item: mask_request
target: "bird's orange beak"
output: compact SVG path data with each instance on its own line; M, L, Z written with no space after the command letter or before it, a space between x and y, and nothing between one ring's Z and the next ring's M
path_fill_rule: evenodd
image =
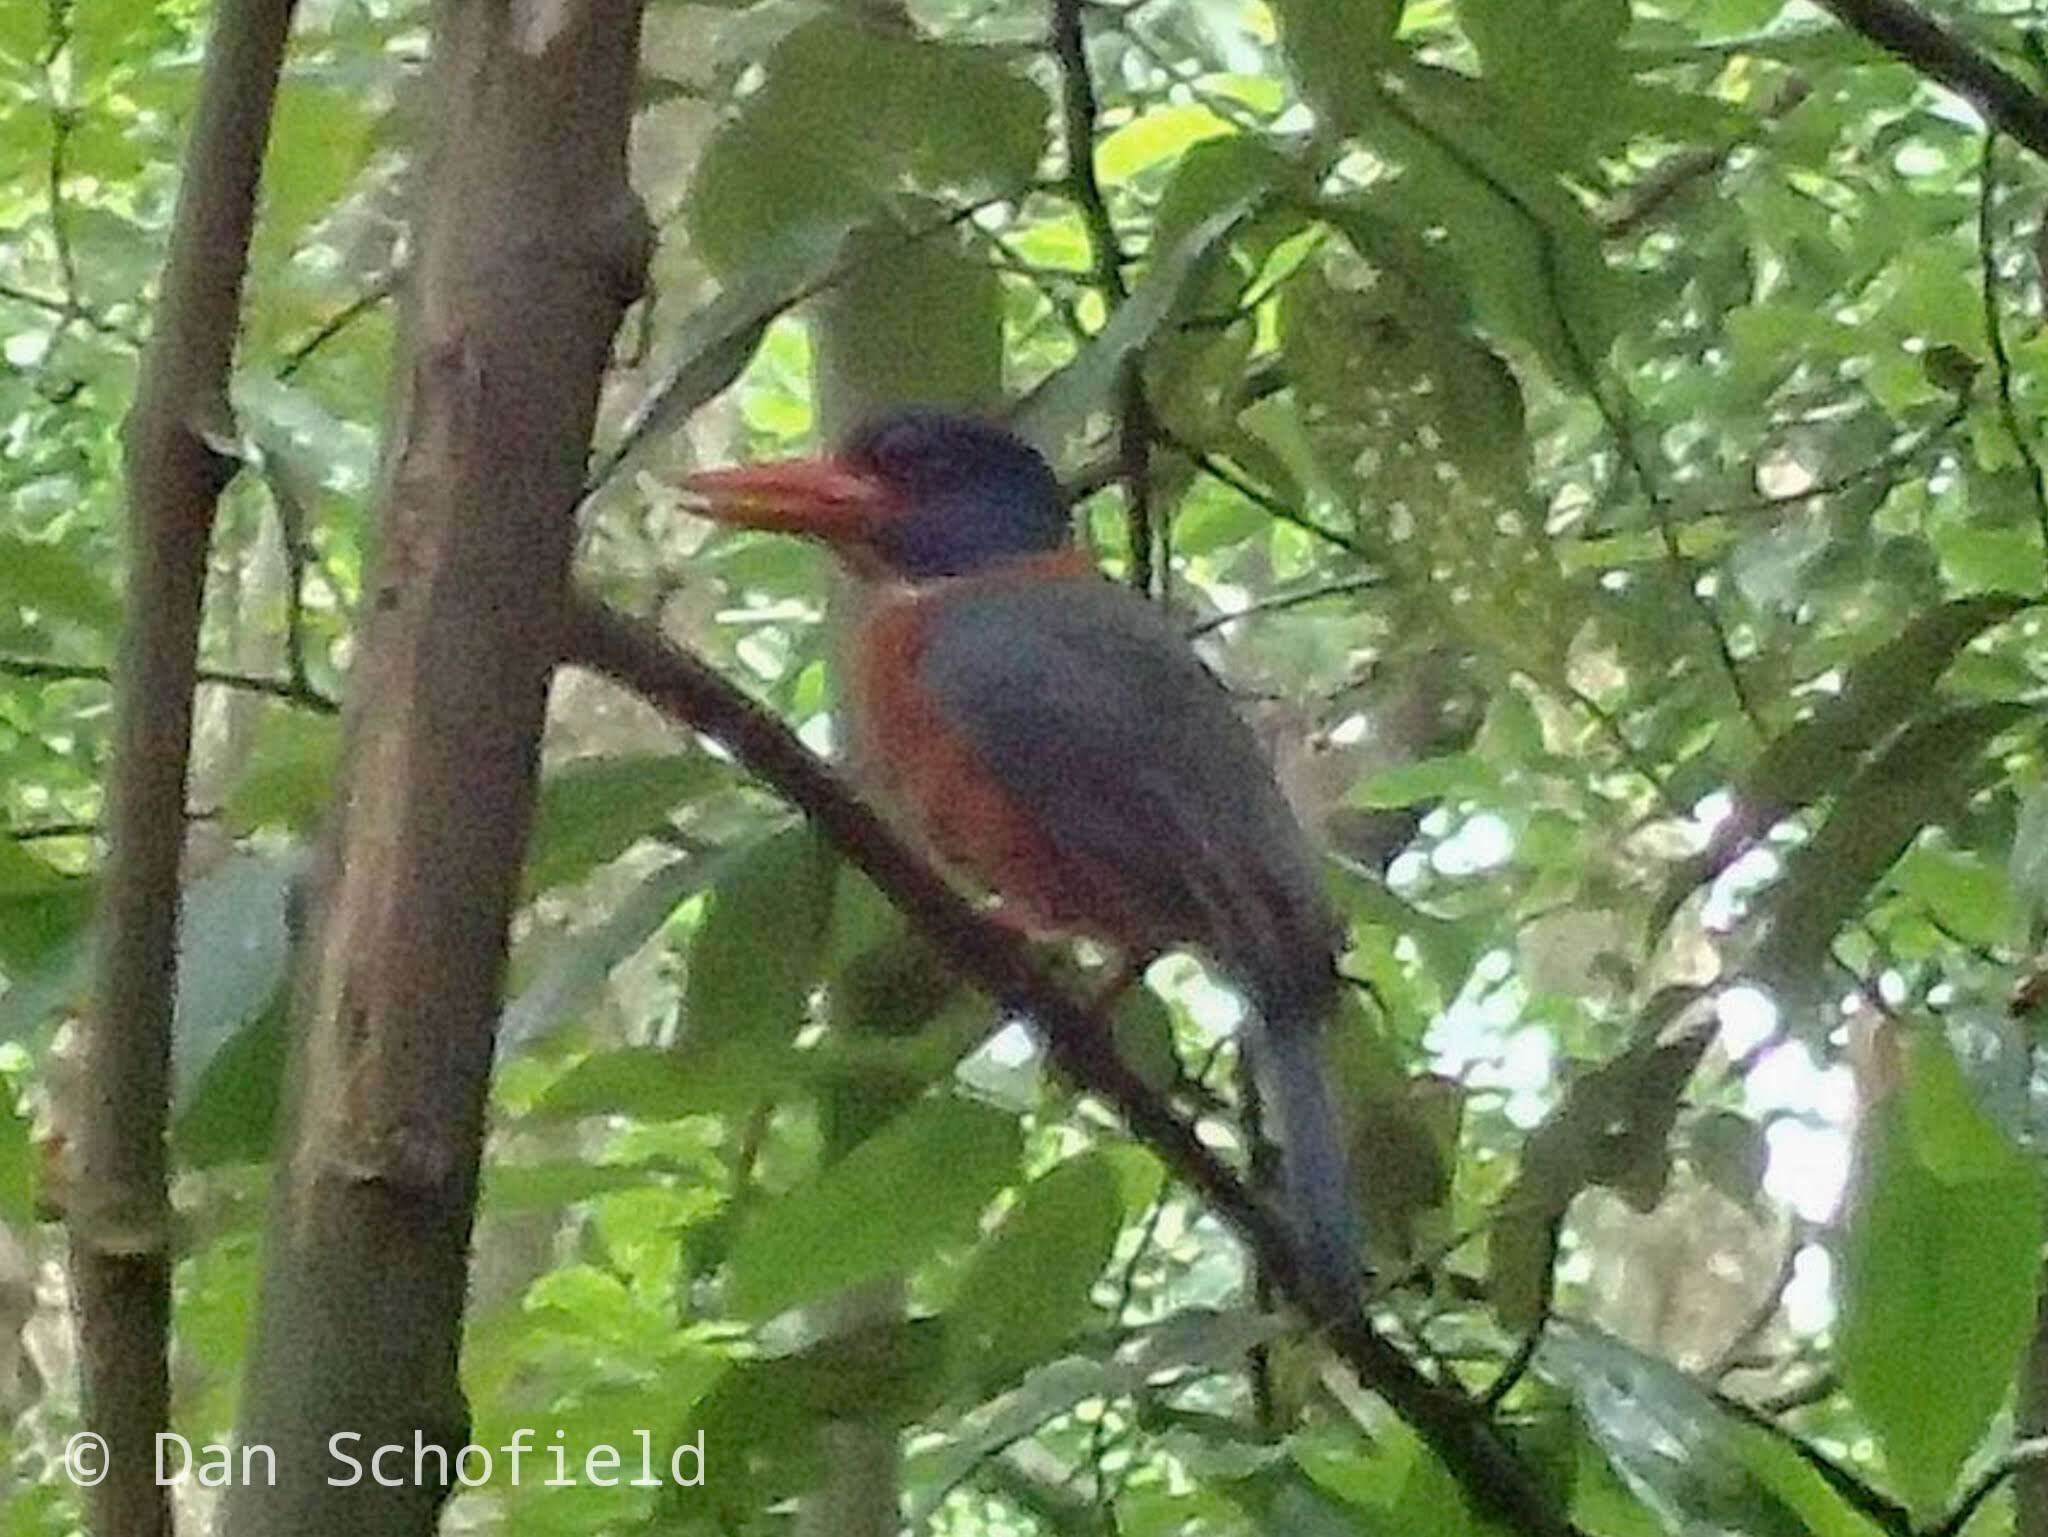
M896 499L882 482L834 457L822 456L700 472L685 477L681 486L697 503L695 510L712 519L751 528L810 535L840 545L862 542L902 513Z

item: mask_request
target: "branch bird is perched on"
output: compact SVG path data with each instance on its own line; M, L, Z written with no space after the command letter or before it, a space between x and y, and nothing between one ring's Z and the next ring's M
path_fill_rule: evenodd
M684 482L712 518L823 538L854 568L885 583L852 644L851 727L883 790L913 818L939 856L995 893L1010 919L1034 933L1085 935L1120 947L1134 963L1183 944L1209 955L1244 988L1259 1017L1250 1041L1254 1076L1281 1149L1286 1196L1314 1285L1339 1307L1354 1306L1358 1247L1341 1123L1324 1077L1321 1031L1336 1002L1338 926L1324 898L1316 860L1248 730L1217 683L1155 605L1101 576L1070 542L1069 510L1045 460L1011 433L968 417L904 412L871 425L830 456L698 473Z

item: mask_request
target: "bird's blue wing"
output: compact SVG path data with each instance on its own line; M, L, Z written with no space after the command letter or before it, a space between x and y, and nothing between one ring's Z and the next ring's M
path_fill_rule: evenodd
M1318 953L1327 967L1332 931L1314 858L1254 739L1223 690L1156 606L1117 585L1093 577L966 589L935 604L917 674L946 719L1061 851L1117 873L1136 909L1162 921L1178 940L1206 948L1256 992L1287 986Z

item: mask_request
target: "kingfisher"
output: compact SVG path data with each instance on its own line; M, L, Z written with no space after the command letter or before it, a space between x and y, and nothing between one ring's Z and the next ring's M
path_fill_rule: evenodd
M1283 1194L1308 1274L1326 1304L1355 1310L1359 1247L1342 1122L1326 1077L1322 1033L1338 1002L1340 927L1323 889L1318 860L1249 729L1225 691L1156 604L1104 576L1072 541L1067 498L1045 459L1008 429L973 417L921 410L893 413L854 433L835 453L694 473L682 483L704 515L732 524L815 537L873 587L843 662L848 731L885 804L900 812L941 863L996 898L997 916L1035 938L1085 937L1118 951L1130 976L1163 951L1185 948L1206 956L1243 991L1254 1012L1245 1043L1264 1118L1279 1148Z

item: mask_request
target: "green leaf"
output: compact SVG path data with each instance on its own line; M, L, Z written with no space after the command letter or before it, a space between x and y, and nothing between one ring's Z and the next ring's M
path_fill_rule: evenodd
M575 882L618 856L641 838L664 827L675 807L726 781L726 766L702 753L584 758L546 777L540 788L524 883L528 895Z
M887 406L911 400L927 406L981 412L997 406L1003 396L1002 308L998 272L979 256L962 250L950 235L907 243L898 231L869 228L854 231L846 243L846 277L817 299L813 307L814 385L823 434L830 440L842 437ZM915 347L901 344L910 335L919 338Z
M15 1229L27 1228L36 1220L36 1179L37 1159L29 1120L17 1107L11 1086L0 1080L0 1221Z
M2044 560L2042 538L2037 529L2029 528L1953 528L1936 532L1932 541L1940 557L1946 575L1963 591L2015 595L2031 598L2038 595L2048 574L2048 560Z
M1851 664L1839 693L1825 700L1812 715L1775 736L1735 786L1736 811L1703 854L1683 867L1668 883L1654 911L1653 928L1660 928L1692 889L1726 869L1755 840L1796 809L1845 788L1866 753L1905 720L1925 707L1930 693L1962 649L1983 630L2014 615L2024 604L2006 597L1977 597L1946 602L1917 617L1898 636Z
M667 365L658 384L624 427L618 441L601 460L592 478L598 484L628 483L632 471L651 448L667 443L676 429L702 406L731 386L744 372L774 322L836 269L845 243L846 229L834 227L825 230L797 231L751 252L745 269L733 276L714 300L695 309L675 336Z
M931 42L887 30L846 13L826 13L789 33L764 62L766 81L716 133L700 158L688 206L697 251L722 274L743 271L759 247L774 248L797 232L850 227L875 215L906 179L923 189L975 196L1017 191L1032 177L1045 144L1048 103L1041 90L988 50Z
M302 855L294 854L233 854L186 890L179 926L179 954L173 1052L174 1104L188 1103L216 1055L269 1010L281 992L291 952L285 912L292 886L305 867Z
M288 1017L289 995L281 991L257 1018L237 1026L196 1071L176 1104L171 1134L173 1150L180 1164L194 1169L264 1160L271 1154L291 1039Z
M33 63L39 50L48 46L51 17L31 6L10 6L0 9L0 59L5 59L20 67L27 67Z
M1237 132L1231 123L1200 103L1183 103L1146 112L1101 138L1096 147L1096 169L1102 182L1120 184L1168 159L1178 157L1195 144Z
M584 1158L522 1163L493 1162L484 1173L480 1204L498 1213L521 1211L556 1211L599 1196L646 1185L650 1181L646 1170L626 1166L593 1164Z
M1109 409L1125 364L1141 350L1170 318L1218 245L1254 211L1257 194L1238 198L1199 223L1149 268L1129 299L1074 360L1040 385L1019 407L1012 425L1057 463L1067 459L1071 448L1086 436L1091 418Z
M730 853L672 860L644 876L600 921L555 942L503 1012L495 1043L499 1060L527 1046L573 1016L595 998L612 969L640 949L687 897L722 874L733 860Z
M266 826L280 826L307 832L316 825L331 796L333 774L342 752L340 720L299 711L272 711L266 716L254 747L222 809L223 821L239 833Z
M1181 1069L1174 1042L1172 1015L1164 1001L1148 987L1137 985L1127 989L1115 1004L1110 1022L1119 1057L1149 1086L1161 1094L1171 1093L1179 1080Z
M1492 765L1474 754L1454 753L1379 770L1348 795L1349 804L1376 809L1400 808L1449 799L1495 797L1501 790L1500 780Z
M1876 1529L1846 1506L1807 1463L1787 1464L1775 1451L1781 1445L1757 1427L1735 1419L1684 1373L1588 1325L1560 1321L1550 1324L1537 1357L1538 1368L1570 1389L1585 1414L1588 1427L1622 1481L1673 1532L1740 1532L1746 1537L1877 1537Z
M104 0L78 9L67 20L67 30L79 60L89 78L98 79L135 55L139 40L136 36L156 20L158 0Z
M1250 202L1308 200L1314 189L1304 168L1260 136L1239 134L1197 142L1183 154L1159 198L1153 226L1154 250L1171 249L1209 218Z
M2014 890L2026 906L2026 916L2030 925L2037 919L2048 899L2048 784L2032 789L2022 804L2009 858L2009 875Z
M1435 291L1436 277L1417 282L1404 267L1382 267L1369 288L1339 281L1325 268L1306 270L1283 287L1280 308L1280 331L1298 399L1311 415L1321 416L1330 435L1343 435L1345 457L1355 459L1364 443L1383 467L1407 458L1426 457L1432 481L1448 461L1477 486L1511 501L1527 482L1527 439L1520 386L1502 359L1470 336L1450 296ZM1403 249L1404 256L1432 275L1440 266L1423 252Z
M955 1433L932 1448L912 1455L906 1487L914 1492L905 1524L907 1530L924 1531L948 1492L989 1458L1089 1398L1111 1399L1144 1390L1168 1373L1185 1374L1191 1368L1236 1368L1248 1352L1275 1336L1278 1323L1267 1314L1241 1310L1228 1313L1190 1306L1140 1334L1130 1348L1107 1360L1072 1355L1031 1372L1022 1383L966 1413Z
M947 1318L950 1376L962 1383L997 1383L1045 1360L1096 1315L1090 1292L1111 1257L1124 1217L1117 1172L1104 1152L1097 1150L1071 1158L1023 1188L1017 1203L971 1261Z
M1376 103L1359 134L1403 169L1359 200L1418 235L1441 230L1443 248L1461 276L1475 312L1490 331L1535 350L1561 385L1587 389L1628 306L1626 280L1606 263L1600 234L1585 210L1529 152L1521 137L1500 127L1501 115L1486 85L1446 70L1411 65L1402 75L1408 87L1398 110Z
M1986 947L2001 947L2014 941L2019 911L2005 871L1972 854L1925 846L1910 849L1891 871L1890 884L1923 904L1947 932Z
M760 1318L884 1275L910 1270L939 1250L968 1236L989 1199L1015 1176L1022 1145L1018 1123L1008 1114L942 1094L916 1104L808 1183L760 1208L735 1241L731 1254L731 1305L740 1316Z
M726 1373L689 1418L685 1439L701 1431L709 1456L717 1458L716 1447L729 1446L723 1478L714 1472L703 1487L675 1491L678 1509L687 1504L692 1524L709 1519L720 1532L737 1532L764 1506L817 1486L823 1471L824 1425L837 1420L896 1430L933 1412L943 1394L943 1339L938 1320L897 1320L830 1337L795 1353L742 1362Z
M1923 1520L1940 1511L1961 1469L2009 1398L2033 1326L2042 1242L2042 1189L2037 1169L1976 1105L1947 1046L1930 1030L1915 1030L1903 1053L1903 1084L1863 1125L1864 1174L1845 1244L1840 1358L1845 1388L1878 1437L1893 1479Z
M119 625L120 602L98 572L56 544L0 533L0 602L97 634L110 636Z
M791 1049L738 1040L708 1051L643 1046L622 1048L592 1055L579 1063L548 1089L531 1113L538 1119L566 1119L600 1115L659 1122L697 1114L738 1113L803 1083L804 1056Z
M288 72L280 83L264 166L261 218L257 227L254 263L265 265L281 260L315 219L329 211L342 197L371 154L376 123L369 98L299 74Z
M1918 830L1961 804L1976 779L1983 744L2027 716L2025 706L1988 705L1950 711L1909 727L1879 753L1846 785L1821 829L1787 859L1785 876L1763 900L1766 931L1749 958L1748 971L1760 980L1795 997L1813 985L1834 938L1873 884L1889 869Z
M795 825L761 839L713 889L705 918L691 946L684 1001L685 1019L693 1046L718 1045L739 1040L767 1044L790 1040L801 1022L808 997L819 982L830 926L837 867L831 853L807 826Z
M90 918L96 895L96 882L57 871L15 839L0 837L0 965L17 988L47 967L63 964L59 952L77 935ZM12 1038L0 1029L0 1039ZM6 1010L9 1003L0 1003L0 1011Z
M1457 0L1458 20L1477 50L1490 93L1548 161L1559 166L1578 165L1607 146L1627 126L1614 120L1613 99L1626 74L1618 43L1629 21L1628 0Z
M1340 124L1350 125L1369 110L1381 70L1399 53L1395 39L1405 0L1273 0L1272 8L1286 59L1311 105Z
M1488 1290L1504 1323L1513 1328L1533 1328L1545 1314L1560 1223L1575 1196L1590 1184L1607 1185L1644 1212L1661 1200L1670 1168L1669 1140L1684 1090L1714 1031L1697 1027L1666 1037L1657 1010L1637 1024L1638 1040L1629 1050L1572 1082L1557 1109L1527 1138L1518 1176L1503 1199L1489 1246ZM1675 1010L1691 998L1688 992L1665 997L1665 1008Z

